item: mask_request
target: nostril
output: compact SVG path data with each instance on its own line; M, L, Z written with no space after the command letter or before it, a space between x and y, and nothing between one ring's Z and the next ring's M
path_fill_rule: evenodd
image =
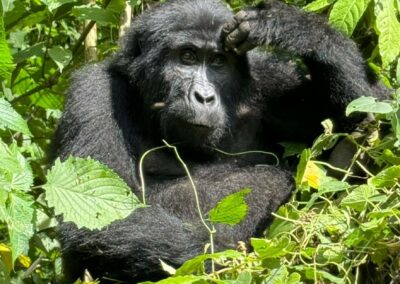
M209 105L214 104L215 100L215 97L213 96L209 96L205 98L205 103Z
M203 105L207 106L211 106L215 104L216 102L216 97L213 95L209 95L205 96L203 95L199 92L195 91L193 94L195 101Z
M202 104L206 103L206 99L199 93L198 92L194 92L195 99L200 103Z

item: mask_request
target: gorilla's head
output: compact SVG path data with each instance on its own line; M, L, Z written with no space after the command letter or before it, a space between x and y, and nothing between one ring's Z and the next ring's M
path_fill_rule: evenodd
M169 2L163 5L162 9L155 8L135 21L132 29L125 38L122 53L125 58L128 72L131 82L143 97L144 108L148 110L149 119L156 121L151 126L160 129L160 136L171 142L182 142L187 146L196 148L206 145L217 145L221 138L230 133L230 127L234 124L236 110L248 72L247 58L224 50L221 40L221 33L222 25L232 17L232 13L221 3L214 0L184 1L177 0Z

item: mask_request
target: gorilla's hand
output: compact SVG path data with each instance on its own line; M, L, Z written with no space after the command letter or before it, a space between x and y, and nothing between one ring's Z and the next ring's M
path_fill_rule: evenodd
M240 11L234 16L232 20L224 25L222 29L222 37L224 45L227 50L232 50L238 54L241 55L259 45L268 43L272 28L276 27L277 20L281 15L281 11L289 6L274 0L267 0L267 1L255 7Z
M224 43L224 47L228 50L232 50L241 55L252 49L257 46L257 41L254 37L252 31L256 29L259 16L259 10L255 8L254 9L241 11L235 15L231 21L226 23L223 27L222 32L223 39Z

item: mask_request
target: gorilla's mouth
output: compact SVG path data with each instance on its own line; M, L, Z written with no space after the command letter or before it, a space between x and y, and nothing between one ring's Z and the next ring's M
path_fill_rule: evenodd
M173 142L177 142L198 147L207 143L209 139L213 134L214 128L208 125L202 123L189 121L181 119L177 119L173 124L169 126L166 132L167 139Z

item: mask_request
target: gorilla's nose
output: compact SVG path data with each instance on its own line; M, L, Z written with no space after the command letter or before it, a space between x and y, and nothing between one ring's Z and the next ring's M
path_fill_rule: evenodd
M217 98L215 94L205 91L193 90L190 94L190 100L193 104L211 108L217 106Z

